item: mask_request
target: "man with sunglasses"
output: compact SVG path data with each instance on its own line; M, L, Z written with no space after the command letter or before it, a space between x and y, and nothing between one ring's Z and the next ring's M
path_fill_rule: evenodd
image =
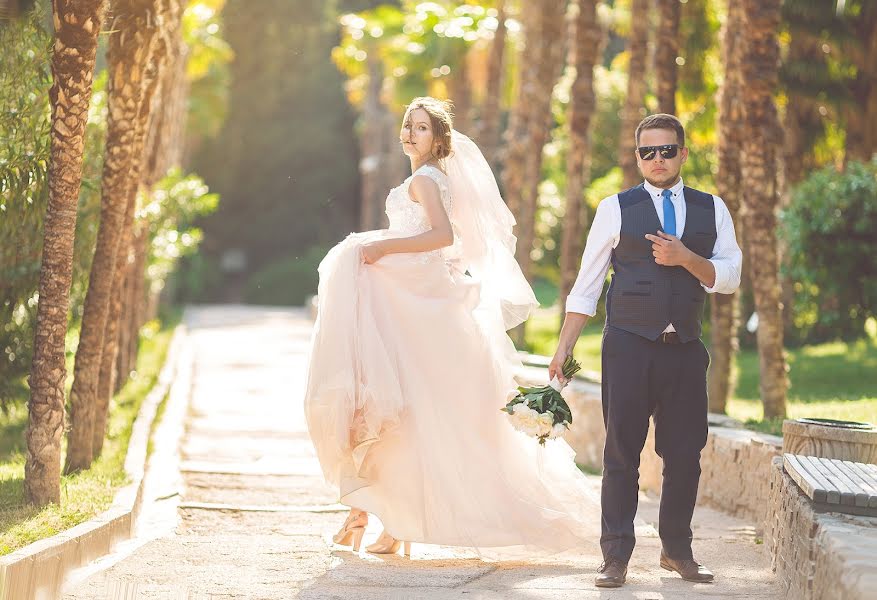
M658 114L645 118L636 129L636 160L645 182L603 200L598 207L587 240L578 277L566 303L566 315L549 374L563 379L560 367L572 350L589 317L594 315L610 263L614 273L608 290L602 348L602 400L606 439L603 456L601 545L604 561L596 580L597 587L620 587L625 582L628 563L635 545L634 522L637 506L640 456L647 434L650 415L655 422L655 449L665 464L658 525L662 546L660 565L693 582L713 582L713 574L693 559L691 522L700 474L700 453L707 441L707 403L706 373L710 357L699 337L706 293L732 293L739 287L742 257L728 209L719 197L684 186L679 172L688 157L683 126L674 115Z

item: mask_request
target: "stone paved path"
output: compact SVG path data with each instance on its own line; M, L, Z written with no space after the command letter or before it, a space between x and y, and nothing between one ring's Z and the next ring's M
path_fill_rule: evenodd
M657 501L645 495L641 497L637 547L632 560L627 586L620 590L598 590L592 580L601 557L586 553L569 553L541 563L484 563L462 550L414 544L414 559L359 555L331 546L330 536L342 524L346 510L335 503L335 492L323 483L301 411L307 351L312 324L303 310L232 306L193 307L186 311L192 367L188 410L179 411L179 427L174 428L175 411L169 408L162 430L183 433L176 461L171 441L162 440L149 476L152 502L145 505L142 536L91 568L77 574L66 586L66 600L117 598L181 599L234 598L259 599L437 599L511 600L611 598L615 599L780 598L764 553L748 523L699 507L695 521L696 555L717 573L717 583L693 585L658 567L659 541L653 525L657 517ZM372 518L365 543L376 538L382 526Z

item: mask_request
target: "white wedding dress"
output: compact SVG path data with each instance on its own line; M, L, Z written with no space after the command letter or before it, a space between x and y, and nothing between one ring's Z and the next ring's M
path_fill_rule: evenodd
M530 558L599 543L599 495L574 463L574 453L564 440L551 440L542 448L535 439L514 430L502 408L517 389L513 374L520 365L506 332L476 317L480 284L454 264L459 244L432 252L389 254L370 266L361 262L360 245L379 238L412 236L430 229L424 209L407 194L412 177L427 176L439 186L445 207L458 234L448 176L434 167L423 166L390 193L385 204L390 229L351 234L329 252L319 267L319 312L314 332L305 405L309 430L327 481L338 486L340 503L378 515L388 533L400 540L475 548L484 559Z

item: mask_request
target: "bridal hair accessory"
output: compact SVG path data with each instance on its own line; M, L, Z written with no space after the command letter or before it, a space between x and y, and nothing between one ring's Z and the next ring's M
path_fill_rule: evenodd
M509 414L513 425L516 429L538 439L540 445L544 445L546 439L553 439L562 436L572 423L572 412L560 392L563 386L555 375L547 386L533 387L518 387L519 393L501 410ZM571 356L567 356L561 369L565 379L569 380L582 366Z

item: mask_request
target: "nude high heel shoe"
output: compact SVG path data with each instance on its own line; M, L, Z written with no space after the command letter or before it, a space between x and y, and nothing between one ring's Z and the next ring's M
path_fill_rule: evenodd
M411 542L399 540L395 539L384 531L375 543L367 546L366 551L375 554L395 554L402 545L403 548L403 555L410 558L411 554Z
M340 531L333 536L333 542L339 545L352 545L353 552L358 552L365 532L365 526L367 523L367 514L363 513L353 518L351 512Z

